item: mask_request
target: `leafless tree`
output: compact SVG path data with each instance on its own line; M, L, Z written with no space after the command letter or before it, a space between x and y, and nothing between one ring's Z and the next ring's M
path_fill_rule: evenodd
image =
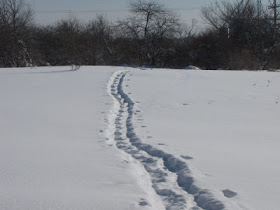
M1 48L0 57L0 65L19 66L26 66L31 62L28 50L30 38L30 33L29 29L31 25L32 21L32 11L28 4L25 3L24 0L0 0L0 25L1 31L0 50Z
M105 15L98 15L98 16L87 24L84 32L84 36L86 40L88 48L89 60L87 61L91 64L103 65L107 64L111 64L111 63L113 59L112 57L116 54L115 53L111 45L112 45L112 41L113 33L111 25L108 20L103 16Z
M276 46L276 41L273 37L273 24L269 13L265 10L259 11L256 2L251 0L237 0L233 1L220 1L205 7L202 10L203 19L217 32L222 43L227 42L227 46L231 48L229 54L231 65L235 68L256 68L263 69L267 67L272 53ZM246 67L245 63L249 64Z
M119 27L120 27L123 33L123 37L134 39L137 41L137 53L139 61L139 64L144 64L153 66L161 64L159 59L168 49L169 39L173 38L178 36L180 25L179 20L175 14L170 11L163 5L156 1L151 0L149 1L140 0L130 1L130 10L132 14L129 18L119 23Z

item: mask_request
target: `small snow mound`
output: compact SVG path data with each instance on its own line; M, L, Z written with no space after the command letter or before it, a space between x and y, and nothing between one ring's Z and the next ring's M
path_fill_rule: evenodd
M187 70L202 70L198 67L194 66L188 66L184 68Z
M270 72L280 72L280 70L276 69L270 69L266 71Z

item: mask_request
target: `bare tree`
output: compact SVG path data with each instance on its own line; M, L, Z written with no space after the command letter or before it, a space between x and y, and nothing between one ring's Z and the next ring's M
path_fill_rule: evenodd
M112 62L114 54L115 54L114 51L111 46L112 45L112 41L113 33L112 28L108 20L102 15L98 15L95 19L89 22L86 27L84 33L84 35L88 48L87 48L89 56L88 61L89 64L93 64L102 65L110 64L110 62Z
M137 40L137 53L139 61L139 64L145 64L154 66L157 65L161 65L160 57L161 57L165 54L169 47L169 40L179 35L179 20L175 14L170 11L163 5L156 1L150 0L151 1L137 0L130 2L130 8L132 15L127 19L119 23L119 26L123 32L123 37L131 38Z
M29 42L31 38L29 30L32 22L32 11L29 6L29 5L24 2L24 0L0 0L0 18L1 38L0 45L1 47L0 58L2 65L7 66L26 66L31 62L29 54L28 49Z
M233 1L225 1L217 2L203 8L202 13L204 20L211 26L213 30L217 32L222 43L226 42L228 47L230 47L229 51L231 65L235 68L256 68L263 69L267 67L271 54L275 48L276 44L275 40L273 37L273 25L269 14L266 10L259 11L256 2L251 0L237 0ZM249 66L244 66L245 63L249 64ZM242 62L245 58L246 62Z

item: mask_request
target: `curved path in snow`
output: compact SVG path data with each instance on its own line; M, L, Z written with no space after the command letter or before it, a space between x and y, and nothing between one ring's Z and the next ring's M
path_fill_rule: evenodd
M136 134L133 123L134 109L134 101L124 92L123 85L127 71L123 71L119 72L116 72L112 77L108 85L108 92L118 106L114 106L112 111L116 113L115 119L111 123L109 126L114 128L114 133L113 137L117 148L129 154L142 165L151 178L151 183L154 190L161 199L166 209L170 210L191 209L204 209L211 210L224 209L226 206L207 190L196 185L190 169L186 163L172 155L153 146L142 142L140 138Z

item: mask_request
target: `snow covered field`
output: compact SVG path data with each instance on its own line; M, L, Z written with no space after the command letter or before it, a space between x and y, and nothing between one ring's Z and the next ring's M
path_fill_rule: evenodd
M280 118L280 74L276 72L216 71L163 70L142 70L112 67L82 67L77 71L69 71L70 67L47 67L30 69L0 69L0 209L118 209L254 209L279 209L278 199L280 194L280 152L279 130Z

